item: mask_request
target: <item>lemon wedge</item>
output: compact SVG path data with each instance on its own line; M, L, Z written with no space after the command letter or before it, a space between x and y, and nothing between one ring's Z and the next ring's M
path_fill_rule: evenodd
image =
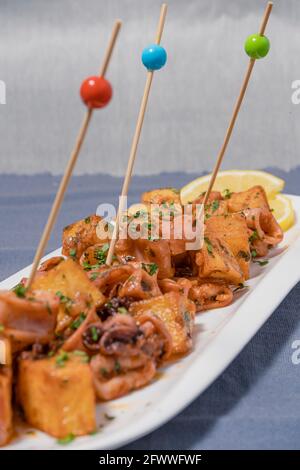
M213 189L219 191L223 192L227 189L233 192L237 192L244 191L256 185L260 185L263 186L267 194L268 198L274 198L284 187L285 181L269 173L263 171L247 170L230 170L219 172ZM180 194L182 204L186 204L196 199L202 193L207 190L211 175L206 175L193 180L182 188Z
M277 194L273 199L269 199L269 203L272 210L273 210L273 214L279 224L284 231L287 231L290 227L294 225L295 221L295 216L293 206L291 201L288 197L281 194Z

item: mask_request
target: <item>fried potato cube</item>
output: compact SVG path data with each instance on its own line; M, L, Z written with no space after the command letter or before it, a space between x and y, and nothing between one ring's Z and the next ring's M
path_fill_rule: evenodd
M177 189L173 188L163 188L161 189L156 189L146 192L143 193L141 198L141 202L147 204L161 204L168 203L166 204L179 203L180 205L180 193Z
M66 308L73 308L64 300L67 299L74 300L79 293L88 294L92 303L97 306L101 305L106 301L103 295L88 278L82 267L71 259L66 259L55 266L54 268L44 272L40 272L36 277L32 285L32 290L42 290L51 292L55 294L59 292L64 298L60 306L60 312L61 314L65 312Z
M241 192L233 193L228 200L228 208L229 212L238 212L247 209L261 208L265 208L270 209L266 194L264 188L261 186L257 185L245 191Z
M51 358L33 360L29 358L20 358L17 386L17 397L23 409L27 422L34 427L57 438L63 438L71 434L75 436L85 435L95 430L96 425L95 418L95 394L92 379L92 375L89 364L83 361L83 356L76 356L71 353L64 352Z
M199 267L199 271L198 274L199 278L207 278L220 279L230 284L235 284L237 285L243 283L245 279L243 272L227 243L223 240L212 236L208 237L206 233L205 239L204 237L205 242L201 250L196 255L196 263Z
M225 241L236 259L243 273L245 279L249 279L249 268L251 256L250 254L249 233L245 217L240 213L235 213L231 214L214 216L206 220L206 233L208 237L216 237L223 241Z
M0 446L7 444L12 436L13 430L13 425L12 421L13 417L12 406L12 372L11 367L7 366L0 365Z
M130 313L134 315L138 321L139 316L149 312L163 321L172 337L173 345L172 354L183 354L189 351L192 346L192 333L194 324L195 312L195 304L184 296L177 292L171 292L151 299L133 303L130 308Z
M63 244L62 253L66 256L71 257L74 259L79 259L83 252L89 247L100 243L104 243L108 239L100 239L97 235L97 226L103 219L99 216L94 214L87 217L76 222L71 224L64 228L63 233Z

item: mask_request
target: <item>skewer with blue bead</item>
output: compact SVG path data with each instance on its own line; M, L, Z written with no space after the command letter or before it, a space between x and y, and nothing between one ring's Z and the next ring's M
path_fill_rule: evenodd
M145 48L142 53L142 62L147 69L147 77L136 126L132 142L127 168L123 184L121 195L119 199L119 205L113 232L107 256L106 263L107 265L111 265L113 257L115 246L118 236L121 216L124 211L125 200L126 200L130 183L138 145L144 120L145 113L147 105L152 82L154 73L154 71L162 68L165 64L167 60L167 54L164 48L160 44L161 39L164 27L167 10L167 4L162 4L155 42L155 43Z
M215 182L219 170L226 150L244 97L246 92L253 69L256 60L264 57L268 54L270 47L270 43L268 39L264 34L273 6L273 2L268 2L258 34L251 35L246 39L244 47L245 51L250 58L250 59L246 73L230 122L226 132L224 140L217 158L217 161L212 174L203 202L203 209L207 203Z

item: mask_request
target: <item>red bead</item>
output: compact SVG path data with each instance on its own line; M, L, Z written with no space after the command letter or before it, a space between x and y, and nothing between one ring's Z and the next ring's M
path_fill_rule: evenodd
M84 80L81 86L80 90L80 94L83 101L89 108L102 108L108 104L112 96L112 88L109 82L103 77L95 76L91 76Z

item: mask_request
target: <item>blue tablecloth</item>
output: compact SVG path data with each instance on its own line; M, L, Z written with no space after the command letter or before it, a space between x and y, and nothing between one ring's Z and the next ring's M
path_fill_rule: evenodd
M127 446L126 449L300 449L300 365L294 365L291 358L293 353L292 344L295 340L300 340L300 284L298 284L283 302L269 320L222 375L196 400L184 411L170 422L154 432ZM60 178L47 175L25 176L3 175L0 178L0 278L3 279L30 263ZM122 180L105 175L74 177L67 195L54 232L49 243L48 252L60 245L61 231L64 226L75 220L94 212L101 202L116 202ZM147 189L163 186L180 186L197 175L162 174L157 176L134 178L130 194L131 202L138 200L140 193ZM270 170L287 180L286 192L300 194L300 167L287 174L274 169Z

